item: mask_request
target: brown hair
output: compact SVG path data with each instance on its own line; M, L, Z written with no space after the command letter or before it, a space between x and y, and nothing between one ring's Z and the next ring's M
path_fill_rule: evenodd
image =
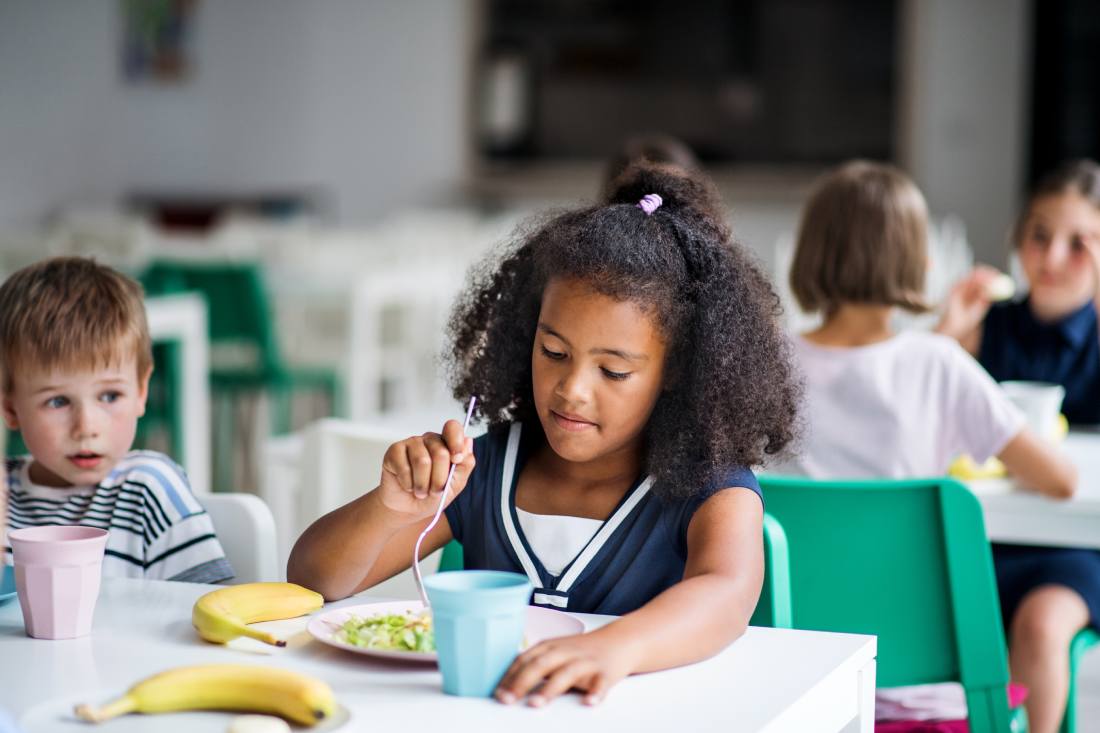
M3 390L10 393L16 372L29 368L94 369L118 363L132 354L136 359L139 378L153 365L141 285L109 267L86 258L74 257L55 257L26 267L11 275L0 287L0 358L4 362Z
M924 198L914 183L899 169L891 165L853 160L825 175L812 192L802 217L789 277L792 292L803 310L810 313L820 310L828 315L843 303L855 303L897 306L918 314L929 309L922 296L927 262L927 210Z
M1024 226L1036 201L1047 196L1068 193L1076 193L1085 199L1096 208L1100 210L1100 164L1090 159L1075 159L1064 163L1041 178L1030 194L1027 204L1021 212L1012 229L1012 246L1017 249L1021 242Z

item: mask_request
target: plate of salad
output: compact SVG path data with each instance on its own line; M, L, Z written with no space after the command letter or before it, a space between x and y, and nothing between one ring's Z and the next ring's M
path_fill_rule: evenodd
M420 601L393 601L372 603L335 609L318 614L310 620L306 630L318 641L343 650L376 657L433 663L437 660L431 616L423 613L423 606ZM526 647L548 639L584 632L584 622L565 613L540 607L528 606L524 640Z

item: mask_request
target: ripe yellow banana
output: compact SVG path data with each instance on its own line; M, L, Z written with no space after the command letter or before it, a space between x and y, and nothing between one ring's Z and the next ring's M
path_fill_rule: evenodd
M217 643L225 643L240 636L245 636L277 646L285 646L286 642L279 639L272 634L248 627L248 623L292 618L304 615L321 608L324 602L322 595L295 584L287 583L247 583L223 588L209 593L199 598L193 607L192 622L198 633L205 640Z
M332 715L336 705L332 690L325 682L286 669L250 665L219 664L176 668L159 673L135 684L121 697L99 708L79 704L74 711L84 721L100 723L130 712L155 713L189 710L215 710L260 712L278 715L298 724L310 726Z

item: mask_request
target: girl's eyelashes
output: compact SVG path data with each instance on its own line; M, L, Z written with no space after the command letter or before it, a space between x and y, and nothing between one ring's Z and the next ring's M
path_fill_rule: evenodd
M617 381L621 381L626 379L631 376L632 372L620 372L602 367L599 369L607 378ZM548 358L555 361L560 361L566 358L567 354L564 352L555 351L544 345L540 345L540 349L543 355Z

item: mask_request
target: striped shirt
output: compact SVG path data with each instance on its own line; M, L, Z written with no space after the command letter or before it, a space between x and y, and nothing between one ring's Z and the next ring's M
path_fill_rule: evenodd
M106 529L109 533L103 564L103 575L111 577L127 577L213 583L232 578L233 572L215 533L210 517L193 494L183 470L164 454L148 451L130 451L99 485L61 488L34 485L28 476L33 457L27 456L8 459L8 530L45 525L80 525ZM9 542L4 548L6 563L11 564L11 550Z

